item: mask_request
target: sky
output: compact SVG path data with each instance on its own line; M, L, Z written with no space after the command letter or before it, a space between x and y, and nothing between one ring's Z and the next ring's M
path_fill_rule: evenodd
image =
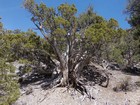
M77 6L78 11L77 15L86 11L89 6L93 6L94 7L94 11L99 15L103 17L108 20L111 18L113 18L117 20L121 28L126 29L130 28L130 26L127 22L126 19L127 15L123 13L127 5L127 0L34 0L38 3L42 2L46 4L47 6L57 8L57 6L58 6L63 3L75 4L76 8ZM7 29L13 30L16 29L20 29L23 31L27 31L27 29L34 29L35 27L33 23L31 22L30 17L31 19L31 14L26 10L23 7L23 1L25 0L0 0L0 17L2 17L2 20L1 20L4 25L4 28Z

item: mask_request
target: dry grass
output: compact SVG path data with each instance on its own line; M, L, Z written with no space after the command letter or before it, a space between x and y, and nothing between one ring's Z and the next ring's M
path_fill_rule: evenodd
M121 91L126 92L136 90L137 85L136 84L131 82L131 77L126 77L123 81L116 85L113 89L115 92L120 92ZM139 85L140 85L140 84L139 83Z

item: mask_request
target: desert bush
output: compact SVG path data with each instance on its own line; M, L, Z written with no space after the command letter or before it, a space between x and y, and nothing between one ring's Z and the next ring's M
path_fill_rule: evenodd
M128 77L127 78L115 86L113 89L115 92L120 92L121 91L126 92L135 90L137 87L135 83L131 83L131 81L130 83L131 79L132 78Z
M0 105L9 105L15 101L16 101L16 100L19 96L19 85L18 85L16 76L14 72L15 72L15 69L12 64L5 62L5 60L1 58L0 59L1 63L0 61Z

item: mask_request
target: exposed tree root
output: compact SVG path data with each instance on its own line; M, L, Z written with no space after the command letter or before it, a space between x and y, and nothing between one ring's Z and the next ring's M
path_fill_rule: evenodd
M78 81L77 80L75 89L83 95L86 94L87 95L89 99L95 99L90 93L87 89L83 84L81 81Z
M55 74L52 76L51 77L51 78L44 80L42 78L41 85L42 83L41 87L46 90L47 89L53 89L57 87L67 87L67 89L72 88L73 88L83 95L88 95L86 96L90 99L95 99L88 90L85 85L86 83L87 82L94 82L94 83L99 85L103 87L107 87L109 83L109 78L108 74L104 72L101 69L100 72L95 70L93 69L95 68L90 67L90 69L84 69L86 70L80 73L83 73L84 77L86 80L87 81L82 80L80 80L80 79L76 73L74 72L76 71L69 72L68 77L68 79L65 84L67 85L64 85L64 81L65 82L63 77L63 73L61 72L57 74ZM91 69L93 70L90 70Z
M83 95L87 94L85 95L87 95L89 99L95 99L95 98L91 96L90 92L85 88L87 87L85 87L83 82L73 78L74 79L70 78L68 79L72 80L64 87L67 87L69 90L69 88L73 88L77 90L77 91ZM45 89L50 89L62 86L63 88L64 86L63 85L62 78L63 80L62 74L59 74L56 78L48 83L48 82L42 85L42 88Z
M44 89L54 88L57 87L61 86L61 84L62 74L60 74L62 73L58 74L50 81L45 82L41 87Z

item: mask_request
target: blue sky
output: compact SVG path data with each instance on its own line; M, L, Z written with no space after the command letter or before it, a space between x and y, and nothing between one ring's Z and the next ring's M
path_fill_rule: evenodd
M112 18L116 19L119 23L120 27L124 29L128 29L130 27L126 20L126 14L123 13L124 10L127 4L127 0L35 0L37 3L42 2L46 4L46 5L51 7L51 6L55 7L55 8L61 4L66 2L72 4L74 3L76 6L78 10L78 14L83 12L87 10L87 9L91 4L94 8L94 11L99 15L104 17L104 18L108 20L108 19ZM4 25L4 28L13 30L16 29L20 29L24 31L25 31L30 28L35 28L34 24L31 22L30 17L31 19L31 14L26 11L22 6L23 0L1 0L0 7L0 16L2 17L2 21Z

